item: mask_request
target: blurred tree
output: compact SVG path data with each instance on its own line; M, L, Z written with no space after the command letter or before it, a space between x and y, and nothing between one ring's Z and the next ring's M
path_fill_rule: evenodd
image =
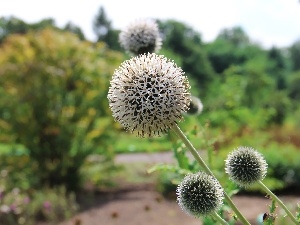
M293 44L292 45L288 50L289 50L290 59L292 64L292 68L295 72L296 71L300 70L300 40L297 41Z
M58 28L55 23L54 19L50 18L45 18L47 19L42 19L42 20L36 23L28 24L27 24L29 28L28 32L31 29L36 31L37 30L41 30L47 28L53 28L58 29Z
M23 34L28 31L28 25L23 21L14 17L1 17L0 20L0 43L10 34L14 33Z
M230 29L226 29L222 30L215 40L205 46L206 51L209 59L216 73L220 74L228 68L233 65L239 65L245 63L249 59L256 57L262 54L265 54L263 50L258 46L250 42L250 38L246 35L242 28L238 27L234 27Z
M181 57L181 66L184 71L190 76L194 78L197 83L198 88L200 87L204 87L213 79L214 75L213 70L204 50L203 45L200 34L189 27L183 23L172 20L168 20L166 21L159 21L159 25L162 32L163 40L163 48L173 52Z
M274 46L268 51L268 56L271 61L272 59L275 68L281 70L283 70L287 68L287 63L284 56L283 57L283 52L278 48Z
M209 105L213 106L214 110L217 108L223 108L227 109L236 108L243 106L248 107L253 109L255 108L262 107L265 103L269 101L270 96L268 93L274 90L274 80L267 75L267 64L268 62L266 57L261 56L248 61L242 65L233 65L224 71L221 77L215 80L212 84L210 89L209 98L213 98L209 101Z
M84 40L84 36L83 33L79 27L69 22L63 29L57 27L54 20L50 18L44 19L36 23L27 23L22 20L12 16L10 17L1 17L0 20L0 45L4 40L5 38L11 34L24 34L30 31L36 31L41 30L46 28L50 28L60 30L65 30L74 33L80 37L80 39Z
M214 120L220 120L223 124L218 123L215 125L221 125L233 123L240 126L254 127L255 128L259 127L261 128L271 124L282 124L289 113L290 113L291 105L286 92L277 89L277 83L276 79L268 74L270 61L267 55L264 54L248 60L242 64L231 66L222 73L222 77L216 79L209 85L205 107L207 112L212 113ZM223 113L223 121L216 117L220 116L221 119Z
M63 29L65 31L70 31L72 33L77 34L80 39L81 40L85 40L85 37L80 27L79 27L71 22L68 22Z
M287 73L289 73L287 58L284 55L283 50L280 49L273 46L269 51L268 49L269 67L269 72L272 77L276 80L277 85L277 89L281 90L286 89L287 85L286 83L287 81Z
M110 159L112 152L110 145L110 138L113 134L113 121L109 108L108 110L107 94L110 78L114 70L123 61L123 56L118 53L108 51L102 44L94 45L88 42L81 41L74 34L48 29L38 32L30 32L25 35L10 35L1 46L0 65L0 132L2 141L21 144L27 148L30 156L38 165L39 169L36 174L42 184L51 185L66 185L68 189L77 189L80 185L80 168L87 156L98 149L97 154L101 149L105 160Z
M93 24L93 29L95 33L97 38L97 42L101 41L105 42L108 46L110 48L114 50L118 50L121 51L122 49L120 45L118 40L119 36L119 31L112 28L112 22L109 20L104 8L104 7L101 6L96 16L95 17Z
M234 27L230 29L227 28L222 30L217 37L217 39L219 39L227 41L234 45L234 46L238 48L247 46L250 44L250 40L248 36L245 32L241 27Z
M55 23L53 19L44 19L39 22L31 24L28 24L24 22L24 21L13 16L9 17L1 17L0 20L0 44L8 35L13 34L24 34L29 31L32 30L38 30L43 29L47 27L51 27L53 28L55 27Z
M297 103L300 101L300 71L299 71L292 73L289 77L287 83L287 88L289 97ZM294 107L294 108L299 107L299 104L295 104Z
M104 9L105 8L101 6L99 9L98 13L95 18L93 26L94 31L97 36L98 40L99 41L104 39L104 38L107 34L111 28L111 22L108 18Z

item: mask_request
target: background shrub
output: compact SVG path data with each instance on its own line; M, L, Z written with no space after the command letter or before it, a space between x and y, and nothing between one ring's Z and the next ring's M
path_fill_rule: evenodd
M109 80L113 71L122 60L122 54L110 51L102 44L94 45L86 41L82 41L73 34L56 31L48 29L37 32L30 32L24 35L11 35L1 44L0 67L0 139L2 143L17 143L25 146L29 156L38 167L36 174L40 184L52 186L65 184L68 190L76 190L80 185L79 170L86 157L96 150L104 155L106 160L112 157L112 150L108 147L113 128L113 121L108 110L106 98Z

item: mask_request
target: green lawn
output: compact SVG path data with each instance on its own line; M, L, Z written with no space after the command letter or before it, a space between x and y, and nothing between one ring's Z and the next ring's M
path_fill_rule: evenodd
M135 152L155 152L166 151L171 150L172 147L172 143L167 140L166 137L145 138L140 138L130 134L124 133L126 134L120 134L115 142L113 146L116 153Z

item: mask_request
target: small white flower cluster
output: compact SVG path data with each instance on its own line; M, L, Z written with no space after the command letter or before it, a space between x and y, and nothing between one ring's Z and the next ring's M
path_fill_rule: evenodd
M195 174L188 174L183 180L177 188L177 200L179 205L182 209L185 212L189 215L196 217L198 217L212 213L218 210L222 206L224 197L224 193L223 189L218 181L213 177L203 172L199 172Z
M225 171L229 176L231 180L242 186L246 187L258 181L263 180L266 175L268 166L265 160L262 155L251 147L244 147L240 146L235 150L230 153L225 161Z
M140 137L158 135L162 132L168 131L176 122L182 120L182 113L187 111L190 102L189 83L187 77L182 75L185 73L173 62L162 56L148 53L133 58L122 63L120 67L114 72L108 94L109 105L113 113L113 117L118 121L128 130L132 132L136 131Z
M127 28L122 31L119 36L119 41L121 45L125 50L134 55L137 55L147 53L154 53L158 51L161 47L162 43L157 23L153 20L147 19L139 19L129 24Z

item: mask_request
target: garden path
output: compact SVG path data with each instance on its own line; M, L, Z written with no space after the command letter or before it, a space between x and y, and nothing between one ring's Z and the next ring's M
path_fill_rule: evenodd
M169 199L163 198L160 194L155 191L154 187L148 184L142 184L132 187L128 187L124 189L115 191L101 193L91 197L93 204L88 207L69 220L62 223L59 225L183 225L187 224L192 225L199 225L202 223L197 219L190 217L183 213L175 201L176 196L173 196ZM263 196L247 195L239 195L232 198L236 205L250 222L254 225L258 224L257 222L257 216L268 211L269 200ZM171 163L175 162L172 152L166 152L162 153L144 153L124 154L118 155L115 159L116 163L119 164L138 162L143 162L148 164L165 163ZM300 195L289 195L287 196L280 196L283 201L295 206L298 203L300 203ZM285 225L281 223L279 225Z

